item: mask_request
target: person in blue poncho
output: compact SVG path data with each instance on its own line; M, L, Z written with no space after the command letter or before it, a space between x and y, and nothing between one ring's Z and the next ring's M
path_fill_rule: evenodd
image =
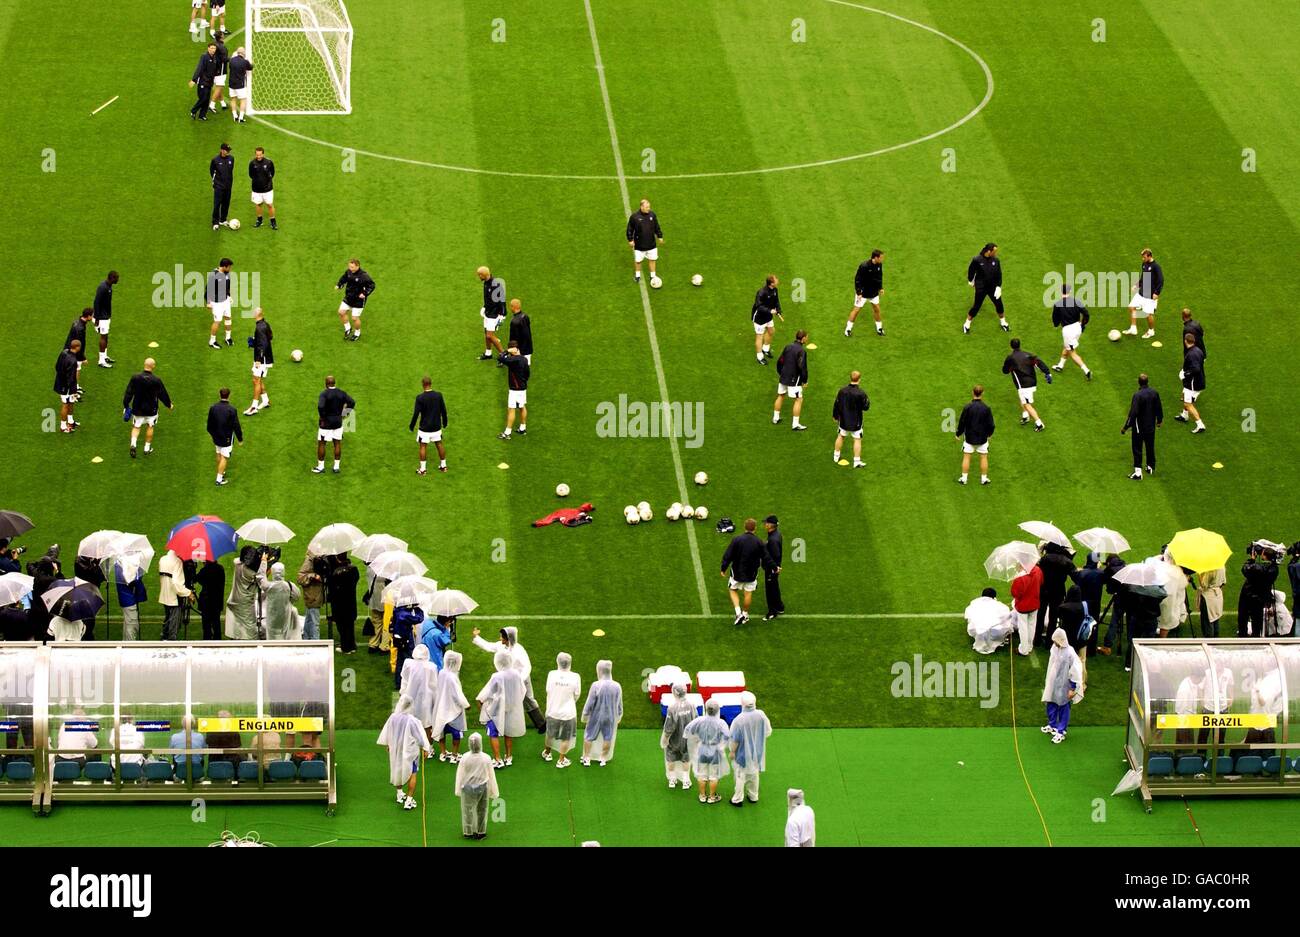
M417 629L417 640L428 649L430 661L441 671L444 665L444 652L452 644L452 637L442 622L440 618L427 616Z

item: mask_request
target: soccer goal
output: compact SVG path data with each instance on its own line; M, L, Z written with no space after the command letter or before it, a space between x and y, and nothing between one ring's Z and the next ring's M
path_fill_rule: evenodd
M248 0L246 10L248 55L254 67L250 77L250 112L264 114L351 114L350 76L353 29L343 0Z

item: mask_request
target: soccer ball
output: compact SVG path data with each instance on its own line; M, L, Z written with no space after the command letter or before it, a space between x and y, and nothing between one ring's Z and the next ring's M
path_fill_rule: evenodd
M556 486L555 492L557 496L563 498L568 496L570 492L570 488L566 483L561 483Z
M657 275L651 277L649 282L652 289L659 289L662 285L662 280Z
M637 511L641 521L650 521L653 517L653 513L651 507L648 502L642 501L637 506Z
M232 230L238 230L240 227L240 222L238 218L233 218L228 221L228 227Z
M1121 331L1117 329L1111 329L1108 334L1108 338L1113 342L1121 340L1122 335Z
M678 502L673 502L667 510L665 515L669 521L675 522L681 518L682 505Z
M703 281L703 277L699 274L692 275L691 281L692 285L698 287L702 285Z
M303 351L300 349L294 349L291 353L290 357L295 363L303 361Z
M626 505L624 511L625 522L630 525L635 525L639 523L640 519L636 506Z
M695 508L695 519L700 521L707 520L708 516L708 507L700 506Z
M708 481L707 473L700 471L695 474L694 479L695 483L700 486L706 485Z
M694 518L694 509L691 505L684 504L681 508L681 517L687 519Z

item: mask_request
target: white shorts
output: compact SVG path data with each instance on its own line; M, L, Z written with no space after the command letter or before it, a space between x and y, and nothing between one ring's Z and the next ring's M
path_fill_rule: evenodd
M364 306L355 307L351 307L345 302L340 304L338 311L341 314L350 312L353 317L360 317L364 310Z
M1198 390L1194 390L1184 387L1182 391L1183 397L1183 402L1189 404L1194 403L1197 399L1202 391Z
M220 302L215 302L210 305L212 316L214 322L227 321L231 320L231 309L232 301L228 299Z
M1062 335L1065 348L1073 350L1078 347L1083 329L1081 323L1073 323L1062 327Z
M769 321L768 323L762 324L755 322L753 324L755 335L764 335L769 330L774 328L774 321Z
M213 82L215 86L222 87L226 86L227 76L225 75L216 75ZM216 11L215 5L213 9L214 15Z
M155 425L158 418L157 414L150 416L132 416L132 423L135 428L139 428L147 426L151 427Z
M258 362L254 362L251 371L253 377L258 378L265 378L268 374L273 365Z
M498 317L489 317L484 310L480 311L483 327L485 332L495 332L500 326L504 320L504 316Z
M192 0L192 9L200 9L205 5L205 0Z
M803 385L798 385L788 386L778 383L778 390L777 392L779 396L787 396L791 399L797 399L803 397Z
M746 582L738 582L733 578L729 577L728 588L733 591L754 592L756 588L757 580Z
M634 259L636 263L640 263L644 260L658 261L658 250L657 247L644 251L634 249Z
M254 205L259 205L264 204L269 205L273 205L273 191L269 191L264 193L251 192L251 200ZM232 95L236 94L232 90Z
M318 441L324 442L337 441L341 441L343 437L343 429L341 428L333 429L318 428Z
M240 88L229 88L229 94L232 99L245 100L249 99L250 86L246 83L244 87Z
M860 439L862 435L862 430L860 429L853 431L847 430L841 427L839 430L839 437L843 438L850 436L855 439Z
M225 2L217 2L217 0L213 0L211 4L211 9L212 15L220 15L224 14Z
M77 402L78 398L76 394L60 394L59 397L60 401L65 404L72 404Z
M968 454L974 453L983 454L988 454L988 442L986 442L977 447L967 443L963 443L963 453Z
M871 297L867 297L859 295L855 295L854 306L856 308L861 308L869 302L874 306L879 306L879 295Z
M99 334L105 336L109 334L111 325L111 318L107 318L100 320L95 320L95 331Z
M1135 293L1130 303L1130 308L1147 315L1154 315L1156 311L1158 301L1153 298L1146 298Z
M507 404L508 408L521 408L526 406L526 390L509 390Z
M1037 387L1036 386L1024 387L1018 388L1018 396L1021 403L1032 405Z
M436 443L442 441L442 430L427 432L417 431L417 442L421 444Z
M227 459L231 457L233 446L224 446L226 447L216 446L215 451L217 455Z

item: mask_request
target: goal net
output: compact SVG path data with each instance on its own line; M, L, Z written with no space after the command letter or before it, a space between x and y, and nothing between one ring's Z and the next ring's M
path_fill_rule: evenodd
M351 114L350 75L353 29L343 0L248 0L246 14L248 53L254 68L250 75L250 112L264 114Z

